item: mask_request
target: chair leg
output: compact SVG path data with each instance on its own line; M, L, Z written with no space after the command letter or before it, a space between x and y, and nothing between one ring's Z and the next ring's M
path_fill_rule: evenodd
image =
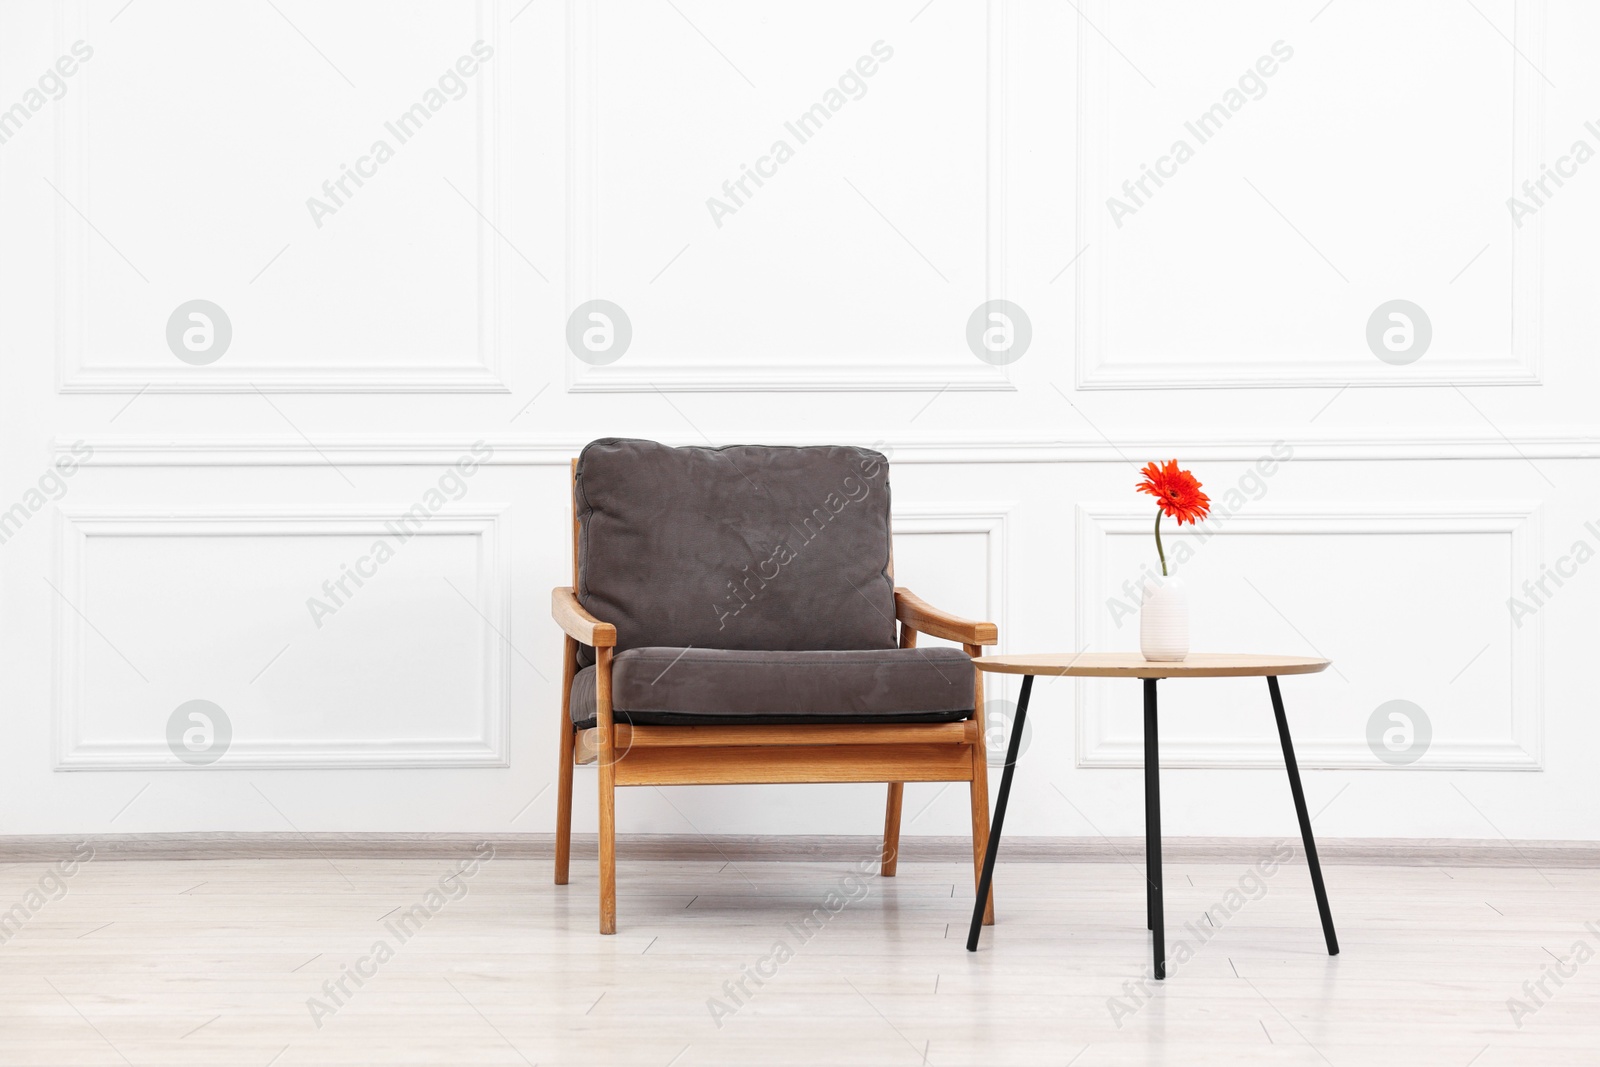
M986 771L986 754L981 744L973 748L973 779L971 783L971 798L975 886L981 888L983 866L988 847L989 831L989 800ZM983 926L994 925L995 919L993 890L991 886L985 906Z
M599 866L600 888L600 933L605 934L616 934L615 843L615 768L606 756L602 756L599 769Z
M600 749L598 761L599 811L600 933L616 934L615 846L615 768L617 756L614 743L614 723L611 704L611 649L597 649L596 681L597 687L597 721L600 728Z
M576 667L577 642L568 636L563 644L565 657L558 726L558 781L554 880L556 885L567 885L569 880L574 752L576 732L570 714L570 694Z
M974 716L978 724L977 740L972 749L972 776L970 791L974 862L975 889L981 890L990 829L986 742L984 736L987 725L983 689L983 673L975 670L975 707ZM992 883L984 907L983 925L994 925L995 919ZM975 659L982 655L982 646L966 645L964 650Z
M882 877L892 877L896 875L904 787L903 783L891 781L888 785L883 846L880 873Z
M574 751L576 732L568 717L563 726L557 753L559 761L555 853L555 885L567 885L569 880L572 809Z

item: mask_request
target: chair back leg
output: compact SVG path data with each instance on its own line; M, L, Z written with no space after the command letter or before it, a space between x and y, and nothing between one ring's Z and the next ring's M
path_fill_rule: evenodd
M890 782L888 786L883 847L880 872L882 877L892 877L896 874L904 787L904 783Z

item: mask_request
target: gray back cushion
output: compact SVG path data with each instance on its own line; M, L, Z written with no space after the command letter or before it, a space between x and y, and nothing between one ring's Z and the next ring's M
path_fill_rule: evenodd
M652 441L611 438L586 445L578 462L575 491L579 524L579 601L595 616L618 627L618 650L655 646L748 650L865 650L897 647L892 582L889 572L891 543L888 462L880 452L848 446L781 447L777 446L668 447Z

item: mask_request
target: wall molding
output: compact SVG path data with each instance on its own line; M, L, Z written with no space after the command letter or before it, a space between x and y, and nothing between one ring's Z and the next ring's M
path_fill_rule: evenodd
M1384 430L1307 434L1299 430L1243 436L1230 431L1138 430L1119 434L1115 445L1098 436L1024 435L922 436L873 441L871 446L890 451L893 464L1127 463L1127 457L1181 452L1188 462L1252 462L1269 454L1275 441L1290 442L1294 461L1374 461L1600 459L1600 433L1588 428L1544 428L1407 434ZM294 435L89 435L79 438L58 437L49 445L53 458L70 458L75 442L93 448L93 456L80 463L94 467L327 466L444 466L455 462L480 441L494 449L484 466L565 466L590 438L566 432L542 434L319 434L310 440ZM727 436L728 443L751 439L771 444L821 444L853 439L865 441L874 434L838 432L799 435L764 431ZM674 431L656 437L671 445L703 445L704 438Z
M1295 353L1279 353L1270 361L1168 359L1130 365L1108 358L1107 330L1102 313L1103 294L1115 285L1106 278L1102 250L1114 242L1116 232L1105 206L1107 191L1113 188L1106 135L1114 126L1110 97L1112 72L1121 60L1111 55L1105 38L1078 27L1076 216L1077 246L1088 250L1075 275L1075 365L1079 390L1343 387L1347 386L1540 385L1543 338L1543 215L1512 231L1511 352L1494 360L1461 360L1434 353L1408 366L1389 366L1361 350L1357 359L1303 358ZM1546 89L1540 72L1545 42L1544 0L1514 0L1514 47L1521 59L1513 62L1509 175L1534 174L1541 163ZM1110 25L1111 0L1085 0L1083 18L1097 28Z
M910 535L981 534L986 538L985 560L986 590L983 620L996 622L1003 643L991 654L1000 654L1010 627L1009 586L1012 520L1016 506L1015 502L995 502L913 504L894 507L891 519L893 536ZM990 683L1002 677L994 676Z
M309 366L285 366L280 369L214 367L151 368L147 371L70 369L62 376L58 391L65 394L159 393L168 394L195 394L282 393L327 394L506 393L513 391L494 367L469 367L458 369L375 365L370 371L319 371Z
M1508 595L1521 595L1521 583L1540 574L1542 507L1535 501L1496 501L1427 506L1381 503L1280 507L1252 505L1227 519L1217 536L1246 533L1289 535L1328 534L1421 534L1435 537L1464 534L1498 534L1506 537L1510 570ZM1543 678L1544 618L1537 614L1524 626L1510 630L1510 729L1506 736L1492 740L1452 741L1436 736L1426 755L1407 768L1393 768L1376 761L1359 733L1342 742L1296 738L1297 761L1306 769L1541 771L1544 725ZM1107 600L1115 591L1104 584L1125 576L1111 574L1104 563L1105 549L1111 535L1148 537L1151 510L1130 504L1089 504L1076 507L1075 613L1077 645L1101 649L1109 646ZM1101 699L1107 688L1104 680L1076 679L1078 768L1142 768L1143 737L1111 734ZM1268 730L1251 737L1217 737L1162 740L1162 766L1208 768L1281 767L1283 754Z
M814 366L790 364L737 368L710 364L670 363L653 358L646 367L624 361L610 365L569 371L567 391L571 393L642 393L665 392L728 393L938 392L1015 391L1016 387L1001 370L972 360L972 366L946 363L896 364L821 364ZM580 362L568 352L565 356L570 363Z
M58 393L69 394L169 393L182 394L276 393L379 394L428 393L510 393L512 388L502 379L502 242L481 219L472 221L476 233L477 307L475 362L447 361L422 364L343 364L314 358L291 364L240 365L232 355L210 366L186 366L164 350L149 367L98 367L84 365L89 310L94 302L89 285L89 254L94 239L83 221L63 203L55 204L55 239L59 301L55 351ZM499 217L501 187L499 146L503 137L502 104L508 59L491 60L473 100L477 147L473 192L477 207L491 220ZM77 87L56 106L59 149L56 154L55 182L71 200L93 218L88 146L88 118L94 91L92 82ZM474 28L502 57L507 21L498 0L474 0ZM71 24L64 39L95 39L89 29L88 0L75 0L64 20ZM153 336L135 347L147 350L161 347L161 338Z
M93 538L388 536L384 523L399 518L410 505L356 509L62 508L57 514L56 586L76 611L55 603L56 693L54 703L54 770L200 770L175 758L161 736L141 741L96 741L86 736L83 721L89 605L89 541ZM478 571L473 600L488 622L481 626L484 699L477 737L468 739L411 737L380 741L299 739L287 741L257 741L236 734L227 753L204 771L248 768L307 769L509 767L510 663L505 635L511 632L511 556L502 528L507 504L480 504L469 508L449 506L433 515L414 537L466 535L478 538Z
M604 367L586 364L563 347L566 389L570 393L624 393L691 392L716 393L1016 391L1007 371L978 361L952 338L957 360L925 358L909 363L856 361L825 364L806 362L737 366L666 359L657 350L646 360L626 359ZM567 124L566 315L588 299L606 296L598 282L599 130L605 128L599 106L599 47L595 5L569 0L566 6ZM985 179L984 217L985 291L972 302L1005 296L1006 210L1005 130L1010 76L1009 21L1017 17L1003 0L984 0L986 32L983 40L986 102L984 127Z

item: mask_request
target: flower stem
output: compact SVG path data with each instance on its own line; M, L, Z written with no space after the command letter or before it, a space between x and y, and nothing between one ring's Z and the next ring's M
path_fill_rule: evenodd
M1168 571L1161 539L1160 527L1161 525L1162 511L1158 508L1155 524L1155 539L1161 564L1163 577L1168 576Z

